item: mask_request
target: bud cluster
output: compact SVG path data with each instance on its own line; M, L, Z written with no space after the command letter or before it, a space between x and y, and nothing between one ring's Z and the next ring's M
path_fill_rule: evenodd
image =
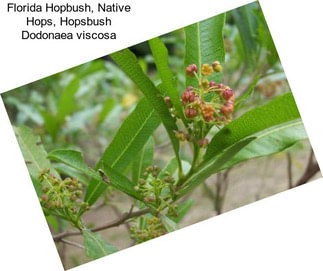
M51 174L49 169L41 171L41 172L38 178L39 182L42 183L42 192L44 193L39 199L41 204L45 211L58 210L64 210L64 211L74 215L78 212L79 208L89 209L88 203L84 202L80 199L83 193L83 185L75 178L70 178L68 177L63 180L58 179L55 175Z
M150 165L152 166L148 166L143 174L143 178L139 178L138 183L133 189L137 191L143 196L144 202L153 206L154 206L157 212L164 210L166 208L172 207L172 200L175 194L174 178L168 173L160 174L160 170L158 166L154 166Z
M136 227L135 225L130 228L131 233L131 237L136 243L137 244L147 241L160 236L166 234L167 232L164 225L159 217L149 215L138 219L137 220Z

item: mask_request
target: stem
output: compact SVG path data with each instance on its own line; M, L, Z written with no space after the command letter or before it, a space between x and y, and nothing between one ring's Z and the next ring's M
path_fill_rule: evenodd
M147 209L142 209L135 212L130 211L127 213L126 213L121 217L116 220L103 225L99 226L90 230L93 232L95 232L118 226L122 224L128 220L128 219L140 216L146 214L150 212L150 208L145 208ZM82 234L82 231L77 231L79 232L64 232L53 236L54 241L57 242L61 241L63 238L71 236L80 235Z

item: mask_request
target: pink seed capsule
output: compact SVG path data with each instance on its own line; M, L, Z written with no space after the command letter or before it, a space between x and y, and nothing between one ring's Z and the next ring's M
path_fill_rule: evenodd
M228 88L224 90L223 93L223 97L225 100L229 100L233 95L233 93L232 89Z
M197 111L196 109L192 108L187 108L185 111L185 116L188 118L192 118L196 117L198 112Z
M190 64L192 65L187 66L186 70L186 74L189 76L194 76L194 73L198 72L197 71L197 66L194 64Z

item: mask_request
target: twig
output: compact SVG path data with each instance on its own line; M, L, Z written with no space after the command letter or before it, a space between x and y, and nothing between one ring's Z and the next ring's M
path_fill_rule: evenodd
M84 246L78 243L65 239L60 239L61 242L65 244L66 244L82 249L84 249Z
M111 222L97 227L90 230L93 232L95 232L118 226L122 224L127 220L131 218L137 217L148 213L150 212L150 208L145 208L147 209L142 209L135 212L130 211L130 212L123 214L122 217L119 218L114 221ZM57 241L61 241L61 239L69 236L81 235L83 233L81 232L64 232L53 236L54 241L59 242Z
M320 171L320 169L318 165L318 163L313 161L314 154L312 148L311 151L307 165L306 169L303 174L296 183L296 184L294 187L302 185L308 182L310 178L312 178L316 173Z
M120 211L117 207L118 206L112 205L111 206L111 207L116 215L117 215L119 219L122 217L122 213ZM130 224L127 222L124 223L128 231L130 232L130 228L131 228ZM130 211L127 213L131 213L132 212L131 208Z
M292 161L290 152L287 152L287 166L288 182L288 187L289 189L293 187L292 176Z
M155 149L162 149L171 145L171 142L170 141L166 141L166 142L160 144L155 147Z

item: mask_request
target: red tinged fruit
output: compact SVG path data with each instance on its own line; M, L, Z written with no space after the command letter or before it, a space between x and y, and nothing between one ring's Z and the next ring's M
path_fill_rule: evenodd
M227 100L228 100L233 96L233 92L232 89L228 88L226 88L223 92L222 94L224 99Z
M228 102L222 107L221 111L224 115L228 116L232 114L234 110L234 107L232 102Z
M185 116L188 118L193 118L197 116L198 112L196 109L192 108L186 108L185 112Z
M194 101L195 99L195 95L192 91L186 90L182 93L181 97L183 106L184 105L188 104Z
M197 66L194 64L192 64L186 67L186 74L189 76L194 76L195 73L197 73Z

